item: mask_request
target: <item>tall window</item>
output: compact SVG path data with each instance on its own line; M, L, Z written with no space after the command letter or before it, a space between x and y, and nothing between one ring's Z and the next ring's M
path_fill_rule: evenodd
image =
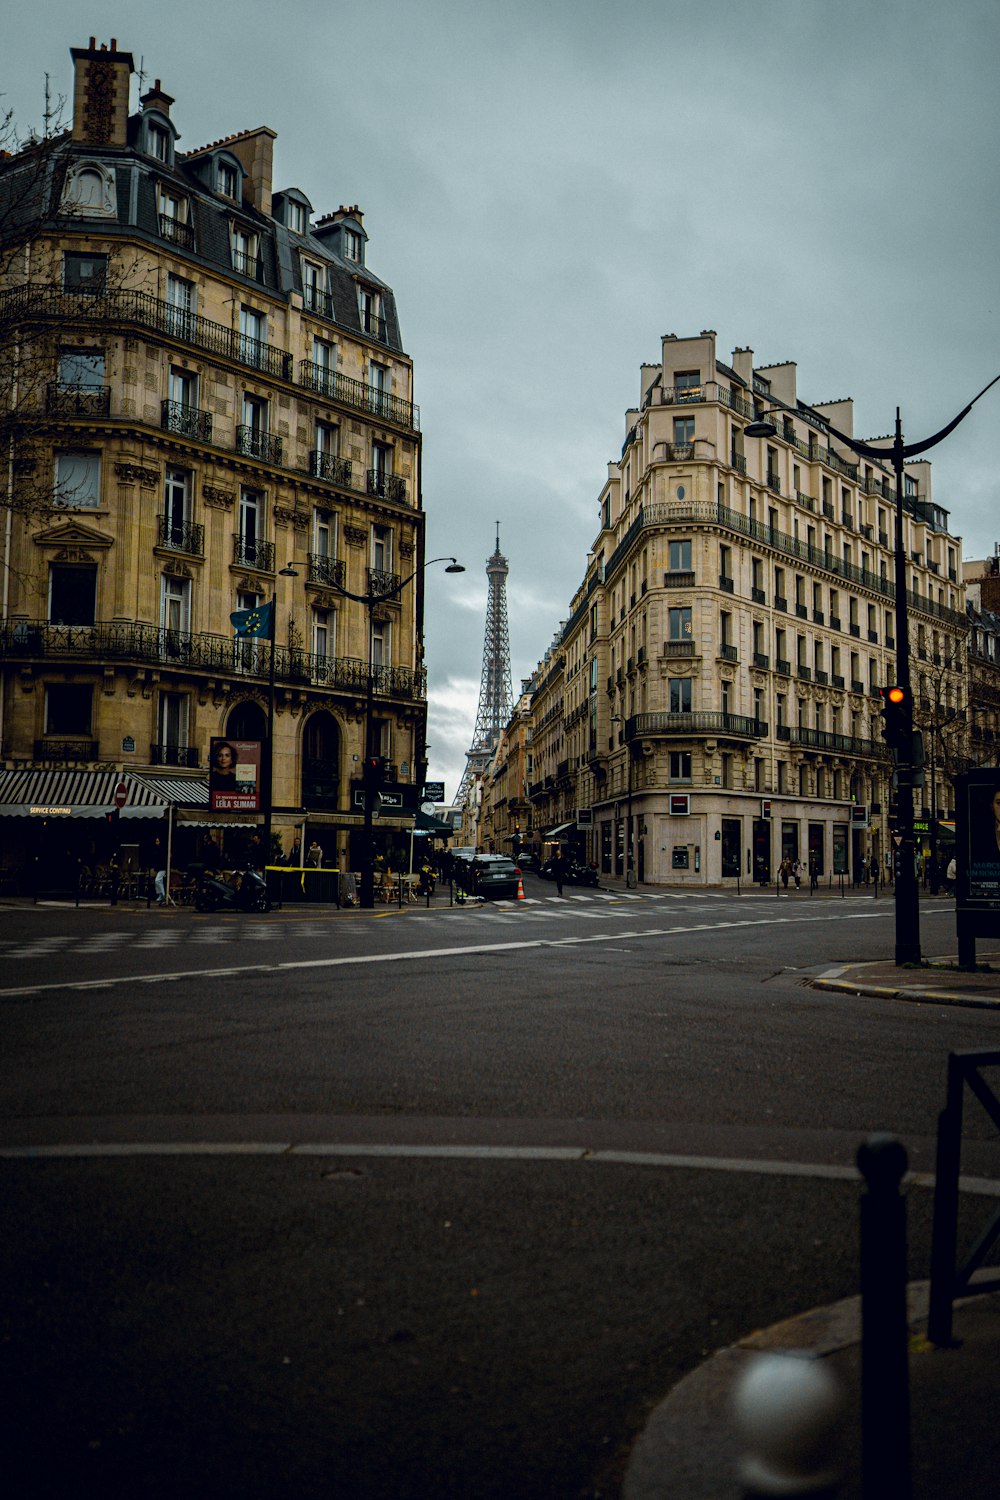
M692 706L692 679L674 678L670 680L669 691L670 713L690 713Z
M178 753L188 747L188 694L165 691L160 693L158 713L158 730L161 761L168 764L179 764L183 758Z
M84 390L102 387L105 383L105 357L103 351L89 348L66 349L59 355L59 384L63 389Z
M387 399L389 391L389 371L386 366L373 362L369 366L369 407L376 415L385 415L388 407Z
M238 272L254 279L258 276L260 265L258 256L259 246L259 238L257 234L246 230L238 226L232 226L232 258L233 268Z
M669 639L674 642L688 640L692 638L692 612L690 607L681 607L669 609Z
M196 304L196 288L194 282L169 272L166 280L167 328L174 336L182 339L191 337Z
M373 571L381 573L392 572L392 532L390 528L379 526L373 526L371 534L371 566Z
M238 523L240 540L243 544L245 552L252 552L262 537L263 505L263 495L259 490L241 487ZM254 607L257 599L254 595L254 604L239 607Z
M316 510L314 520L313 551L320 558L332 558L336 556L336 514L326 510Z
M361 236L355 231L350 229L345 229L343 235L343 241L345 258L354 262L361 262L362 243Z
M390 665L391 624L387 621L373 621L371 631L371 663L373 667L386 667Z
M292 232L299 235L305 235L308 226L306 209L304 205L293 199L288 199L285 204L285 220L287 228Z
M60 450L55 455L55 504L80 508L97 508L100 504L101 468L99 453L80 450Z
M267 331L265 314L243 304L240 310L240 327L239 356L244 363L259 364L266 357L264 347L266 343Z
M679 399L690 398L696 395L700 395L701 379L700 370L686 370L676 372L674 378L674 389Z
M189 471L168 465L165 470L164 491L164 514L161 540L168 546L183 547L187 544L191 514L191 475Z
M161 627L165 633L172 635L186 635L190 628L190 580L169 575L163 575L161 582Z
M669 543L669 568L670 572L679 571L690 571L692 567L692 545L690 539L684 540L674 540Z
M218 192L232 200L238 200L240 185L240 171L233 163L219 160L216 165L216 180Z
M335 655L335 614L333 610L315 608L312 613L311 630L311 648L313 655L323 661Z
M48 619L52 624L91 626L95 623L97 568L92 565L52 563L49 573L49 602Z
M332 395L335 369L335 349L331 342L314 336L312 342L312 359L314 388L328 395Z
M381 315L381 300L379 292L360 286L358 292L359 311L362 331L373 337L381 339L385 337L385 328L384 321Z
M692 764L691 753L686 751L671 751L669 762L669 774L671 782L690 782L692 778L691 768Z
M326 311L325 272L320 266L312 262L303 260L302 267L303 298L306 309L321 313ZM287 208L297 208L304 215L300 205L288 204Z
M105 290L108 262L108 255L101 253L66 251L63 258L63 287L65 291L74 293L99 294Z
M694 417L675 417L673 421L673 441L675 446L685 446L690 445L694 442L695 422Z
M237 637L234 641L234 650L235 666L237 671L255 672L260 668L263 658L261 637ZM245 590L238 590L236 596L236 610L255 609L262 601L262 596L255 591ZM235 738L239 737L230 723L228 731Z

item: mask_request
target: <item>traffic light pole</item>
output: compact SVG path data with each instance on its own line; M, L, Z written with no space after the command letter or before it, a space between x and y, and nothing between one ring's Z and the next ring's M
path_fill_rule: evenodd
M375 795L377 791L373 769L374 715L373 612L373 599L369 596L365 601L367 608L368 638L365 720L365 751L363 783L363 860L359 896L361 909L374 909L374 834L373 827Z
M894 438L891 453L896 482L895 559L896 683L905 693L900 708L902 748L896 764L897 794L897 817L894 837L895 961L896 966L919 965L921 961L918 888L914 831L913 698L911 685L905 540L903 516L905 447L903 441L900 412L897 408Z

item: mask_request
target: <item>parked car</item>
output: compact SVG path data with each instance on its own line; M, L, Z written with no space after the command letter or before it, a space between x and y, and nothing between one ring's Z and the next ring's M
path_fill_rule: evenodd
M569 858L565 858L564 863L563 884L590 886L595 888L598 884L598 871L596 866L583 864ZM555 878L553 867L553 862L550 858L539 869L540 878L552 880Z
M538 871L541 863L540 858L537 852L526 850L522 850L516 857L516 862L522 871L527 870Z
M452 848L448 851L455 861L471 862L476 856L476 851L474 846L457 846Z
M496 855L477 855L471 862L457 867L456 880L467 893L487 898L511 898L517 896L520 873L518 866L508 856Z

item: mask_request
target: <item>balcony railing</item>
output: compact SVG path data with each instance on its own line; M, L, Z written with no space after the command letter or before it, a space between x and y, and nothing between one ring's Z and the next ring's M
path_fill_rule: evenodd
M171 400L163 400L161 404L161 429L199 441L208 443L212 442L213 422L212 413Z
M247 364L287 381L292 380L294 362L290 354L139 290L65 291L57 285L29 284L0 293L0 324L33 318L50 319L67 325L119 323L164 334L236 362Z
M385 473L378 470L368 470L367 475L367 492L370 496L399 503L406 503L407 498L405 481L401 477Z
M307 310L327 319L333 319L333 303L332 294L325 289L310 285L303 284L303 303Z
M164 743L150 745L150 765L166 765L190 769L196 769L199 765L199 753L197 748Z
M37 761L73 761L80 762L98 760L99 743L81 738L58 740L51 737L34 741L33 758Z
M383 420L395 422L414 430L419 429L419 408L412 403L385 392L374 386L343 375L339 372L303 359L299 366L299 381L305 387L358 410L369 412Z
M802 727L793 726L789 728L787 737L791 744L806 748L876 759L886 759L889 751L883 742L870 740Z
M194 232L191 224L164 214L159 214L159 232L161 237L179 248L189 251L193 251L195 247Z
M693 657L697 654L694 640L682 640L672 641L668 640L663 643L663 657L668 658Z
M387 327L385 318L372 310L368 309L361 312L361 328L364 333L381 342L385 342L387 335Z
M256 539L250 539L240 534L235 534L233 538L234 544L234 553L233 560L235 564L247 566L266 572L274 572L274 544Z
M68 384L61 381L48 384L46 394L46 410L48 414L72 417L108 417L110 413L110 387L84 384Z
M310 453L309 472L312 477L320 478L335 484L350 487L352 480L352 460L314 450Z
M309 553L308 558L308 582L344 588L346 581L346 566L344 560L321 554Z
M0 655L7 659L98 663L118 661L161 666L167 664L194 673L266 680L269 668L269 643L210 634L166 630L152 625L124 622L99 622L91 626L61 626L42 621L6 621L0 628ZM358 659L325 657L278 645L275 650L275 677L278 682L306 682L331 690L365 693L369 664ZM426 692L426 673L401 666L373 668L373 688L378 695L421 700ZM60 759L96 759L98 743L64 736L57 741L54 737L35 742L35 758Z
M397 594L400 584L400 575L394 572L377 569L369 568L368 573L369 593L376 597L392 597Z
M158 518L158 545L196 556L204 556L204 524L177 519L166 514L160 514Z
M696 576L694 570L675 570L664 573L664 586L674 588L695 586Z
M270 464L280 465L282 461L283 442L281 438L270 433L247 425L239 425L236 430L236 451L242 455L252 457Z
M638 714L628 720L625 729L626 739L667 735L685 736L708 735L745 739L758 739L767 736L768 724L746 716L710 711L708 712L672 713L662 712Z
M259 279L261 268L261 262L260 257L247 251L233 249L232 254L233 269L240 274L255 280Z

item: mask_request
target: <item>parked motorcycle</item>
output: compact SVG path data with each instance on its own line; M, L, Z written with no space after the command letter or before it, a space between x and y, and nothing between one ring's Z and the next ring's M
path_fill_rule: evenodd
M262 913L270 912L272 905L265 879L254 869L247 869L242 874L237 885L214 875L204 875L194 895L194 906L199 912L210 913L222 910Z

